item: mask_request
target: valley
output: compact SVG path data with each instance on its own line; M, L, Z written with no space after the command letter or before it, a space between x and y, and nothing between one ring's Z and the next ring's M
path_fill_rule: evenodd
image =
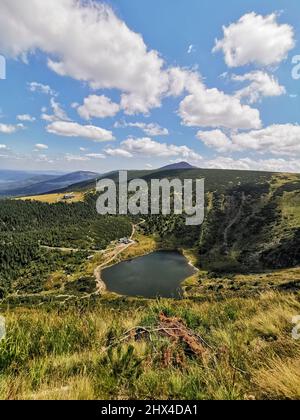
M148 183L153 177L206 178L206 214L203 226L186 226L182 216L172 214L168 216L101 216L96 213L94 184L88 181L66 187L64 191L45 194L42 201L37 197L3 200L0 209L0 307L7 324L7 336L0 344L0 399L187 399L294 399L300 396L299 368L300 342L292 337L292 318L300 313L300 236L299 209L300 175L239 171L206 170L185 167L181 169L167 169L137 172ZM151 272L158 284L174 274L177 258L184 256L198 269L184 271L180 296L166 298L144 293L126 291L126 283L133 274L142 273L139 282L151 282ZM170 258L162 272L158 260L151 261L147 267L135 268L131 264L142 264L144 256L160 255L161 250L169 252ZM104 271L118 268L108 283L119 282L118 293L113 293L114 287L106 287ZM54 198L69 191L80 194L80 201L58 201ZM120 262L133 269L118 269ZM138 176L134 170L128 178Z

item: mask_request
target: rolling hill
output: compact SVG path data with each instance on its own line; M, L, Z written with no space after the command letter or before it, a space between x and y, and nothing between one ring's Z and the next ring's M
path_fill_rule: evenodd
M53 190L57 189L66 188L70 185L91 180L96 178L99 174L93 172L83 171L76 172L64 175L58 176L41 175L23 180L18 181L13 183L14 184L5 183L0 191L0 195L5 196L25 196L42 194L47 193Z
M178 178L182 180L187 179L198 179L205 178L206 190L210 191L225 190L231 186L249 183L260 183L270 180L274 174L269 172L253 171L228 170L214 169L204 169L189 167L182 169L164 167L154 170L132 170L128 171L128 181L136 178L140 178L149 181L156 178L160 179L165 178L171 179ZM89 191L95 189L95 179L72 184L67 187L55 189L51 193L57 193L75 191ZM106 178L108 178L118 182L119 171L114 171L98 176L99 180Z
M44 173L39 173L23 171L5 170L0 170L0 195L2 191L7 192L5 191L13 190L19 188L24 188L30 185L37 183L44 182L49 180L54 179L62 174Z

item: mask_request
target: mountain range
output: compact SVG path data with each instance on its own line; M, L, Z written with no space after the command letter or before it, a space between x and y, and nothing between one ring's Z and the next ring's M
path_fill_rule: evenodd
M8 171L0 170L0 196L11 197L27 196L43 194L65 190L75 189L76 190L88 187L94 185L95 178L113 176L118 172L115 171L101 175L98 173L87 171L79 171L66 174L40 173L21 171ZM143 175L157 171L184 170L195 169L195 167L186 162L180 162L165 166L156 170L149 171L135 171Z
M9 171L0 171L0 196L5 196L7 197L12 196L16 197L43 194L50 192L53 190L65 188L73 184L90 180L95 179L100 175L96 173L87 171L79 171L63 175L53 174L36 174L27 172Z

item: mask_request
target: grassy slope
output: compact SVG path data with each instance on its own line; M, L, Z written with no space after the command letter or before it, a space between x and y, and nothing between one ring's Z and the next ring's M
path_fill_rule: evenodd
M217 399L300 398L300 373L299 368L300 342L291 338L291 318L300 311L299 298L291 294L268 291L256 297L233 297L218 301L212 298L201 303L188 299L177 302L171 300L147 301L107 296L94 301L83 301L74 306L21 308L4 312L8 326L8 337L0 346L0 397L4 399L108 399L113 398L128 399ZM161 312L167 315L180 317L191 328L205 339L211 348L203 359L190 356L185 352L182 344L172 344L165 338L153 333L151 339L122 341L125 332L138 325L156 327ZM111 354L108 358L106 347L113 344ZM130 355L130 345L134 351Z
M64 199L65 194L64 193L58 194L48 194L23 197L18 200L27 201L25 200L33 201L37 201L51 204L63 201L70 203L83 201L84 199L84 194L80 192L76 192L72 198L65 200Z

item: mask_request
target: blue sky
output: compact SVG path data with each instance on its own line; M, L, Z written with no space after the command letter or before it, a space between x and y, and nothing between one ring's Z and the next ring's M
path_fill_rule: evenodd
M251 0L244 2L233 0L222 2L214 0L165 0L158 5L149 0L119 0L81 4L72 0L54 0L50 2L7 0L0 0L0 54L7 58L6 80L0 80L0 168L13 169L74 171L81 169L102 172L117 169L156 167L183 159L201 167L278 170L300 172L300 129L299 125L300 81L292 77L292 58L300 54L300 4L298 0L281 1Z

